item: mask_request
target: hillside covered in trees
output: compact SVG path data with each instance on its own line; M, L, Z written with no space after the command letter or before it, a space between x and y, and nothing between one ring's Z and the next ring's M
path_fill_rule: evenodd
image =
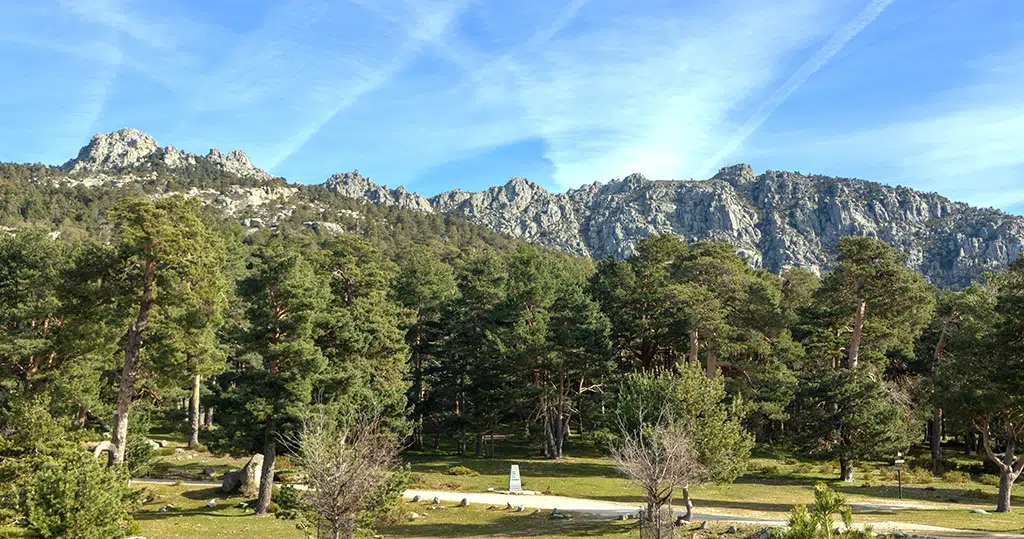
M233 455L263 455L256 513L267 514L274 498L275 458L307 428L311 413L339 423L369 421L399 445L415 449L453 443L459 453L486 458L503 440L518 440L551 460L567 456L565 441L575 437L608 449L655 424L651 402L676 419L710 481L731 481L742 473L754 444L789 448L803 456L840 461L840 479L852 480L864 460L890 457L928 440L936 473L943 468L942 441L959 437L971 451L983 452L1000 472L999 511L1011 510L1011 488L1024 464L1015 454L1022 435L1024 265L1018 263L956 291L933 287L891 245L864 237L841 237L834 269L820 276L795 268L778 275L753 267L730 245L655 234L637 243L633 255L599 262L515 240L454 217L351 199L322 187L295 188L278 179L248 178L206 166L166 169L157 164L97 183L77 181L60 168L18 165L0 166L0 221L7 227L0 242L0 521L58 538L60 526L103 528L102 537L130 534L133 493L123 479L145 473L153 452L145 437L154 424L170 424L185 432L194 445ZM402 490L402 474L395 474L359 503L377 506L393 503ZM109 441L109 468L83 449L88 442ZM274 210L273 222L246 212ZM276 195L289 189L290 204L282 205Z

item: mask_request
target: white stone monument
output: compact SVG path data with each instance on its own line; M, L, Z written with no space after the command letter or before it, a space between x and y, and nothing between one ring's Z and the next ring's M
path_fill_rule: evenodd
M517 493L518 492L522 492L522 488L520 472L518 465L511 465L509 481L509 492Z

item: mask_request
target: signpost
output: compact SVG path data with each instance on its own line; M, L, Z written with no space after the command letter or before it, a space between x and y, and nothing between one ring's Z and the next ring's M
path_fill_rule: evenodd
M897 471L898 483L898 491L899 499L903 500L902 491L902 485L901 472L902 466L905 461L902 458L902 452L898 452L895 460L894 461L894 466Z
M509 481L509 492L521 492L522 488L520 472L518 465L511 465Z

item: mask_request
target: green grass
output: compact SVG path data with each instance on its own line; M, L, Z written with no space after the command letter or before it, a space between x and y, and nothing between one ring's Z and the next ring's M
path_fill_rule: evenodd
M522 513L510 512L502 508L486 508L482 506L473 506L462 508L451 506L438 510L428 510L429 504L418 504L404 503L403 511L416 511L422 518L410 522L383 527L378 531L386 537L418 538L483 538L511 536L550 539L563 539L585 537L608 539L621 539L637 537L636 520L621 521L605 517L577 515L572 520L555 520L550 518L550 511L539 511L529 510ZM708 528L702 536L712 538L723 534L729 524L709 523ZM747 526L737 526L739 533L730 537L745 537L759 528ZM697 529L695 525L683 530L687 536Z
M519 464L523 479L523 488L553 495L587 498L638 505L642 503L641 491L618 475L612 462L591 446L574 443L567 444L567 459L551 461L532 454L533 448L505 440L498 444L496 458L464 458L445 451L405 452L403 456L413 470L413 488L475 492L506 488L510 465ZM838 464L797 459L780 452L760 454L751 460L748 473L730 484L701 486L691 490L698 513L785 520L792 506L813 503L812 486L823 480L845 494L851 504L892 505L899 504L895 474L886 463L864 463L856 469L857 481L851 484L836 482ZM1007 515L974 515L969 510L976 508L994 510L997 487L980 483L980 475L974 474L970 482L944 480L920 470L904 474L903 503L909 506L898 510L883 508L856 508L855 517L858 522L894 521L978 530L1019 532L1024 529L1024 486L1016 487L1013 502L1018 510ZM207 453L177 453L161 458L153 474L173 478L198 479L204 467L213 466L220 471L241 467L247 459L214 456ZM473 472L468 475L451 475L449 470L462 465ZM968 465L980 464L978 457L958 457ZM926 504L932 508L924 509L912 505ZM423 525L415 521L407 526Z
M164 485L145 485L145 489L157 497L134 515L141 528L143 536L163 539L230 538L244 537L254 539L305 539L305 534L296 528L292 521L269 517L254 517L251 510L245 510L235 507L239 502L248 501L251 508L255 502L239 496L227 497L217 488L210 488ZM217 498L217 507L210 509L205 508L206 501ZM159 508L172 503L177 509L167 512L159 512Z
M978 530L1019 532L1024 528L1024 498L1018 485L1013 500L1018 511L1007 515L974 515L969 510L976 508L994 511L996 487L976 482L948 482L921 472L904 474L903 502L899 501L895 474L891 474L886 463L865 463L858 467L856 483L837 482L838 464L808 461L777 455L764 455L751 460L748 473L730 484L701 486L691 490L697 512L724 515L785 520L792 506L813 503L812 486L821 480L844 493L851 504L893 505L929 504L933 509L906 508L895 511L870 508L855 510L856 521L865 522L893 521ZM528 454L530 449L509 444L504 452L499 451L494 459L465 458L439 451L409 452L404 455L414 472L415 488L445 490L479 491L506 488L510 464L519 464L524 488L558 496L580 497L640 505L643 500L639 489L620 477L611 461L595 455L593 448L568 446L567 453L574 456L555 462L538 457L513 457ZM446 473L453 466L464 466L480 474L475 476L453 476Z

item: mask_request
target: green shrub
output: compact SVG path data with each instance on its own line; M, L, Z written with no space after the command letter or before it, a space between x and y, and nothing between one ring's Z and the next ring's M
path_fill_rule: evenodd
M965 484L971 482L971 478L970 474L964 471L947 471L943 476L943 480L949 483L958 484Z
M105 539L130 535L138 529L130 513L138 503L139 494L127 486L127 476L106 467L104 459L96 459L79 445L79 433L68 430L51 415L43 399L22 403L6 413L0 408L0 424L4 429L4 435L0 437L0 518L9 522L15 521L35 538Z
M408 487L413 488L422 487L426 485L423 475L419 473L410 473L408 479Z
M279 512L281 508L279 504L275 502L270 502L267 507L267 512L271 514L275 514Z
M79 452L67 452L50 457L40 457L23 484L25 527L43 538L105 539L135 532L137 528L129 512L136 495L127 485L125 479L87 453Z
M797 459L791 458L787 458L782 462L787 465L794 465L798 463Z
M274 462L275 469L280 470L285 470L294 469L295 467L289 455L277 455Z
M285 509L298 509L301 507L302 497L302 493L292 485L284 485L280 487L274 487L277 491L274 496L279 506Z
M800 474L808 474L813 472L814 470L813 466L809 463L801 462L793 467L793 473Z
M831 490L825 483L819 483L814 487L815 503L811 510L804 506L797 506L792 509L789 521L789 528L775 532L773 536L779 539L871 539L873 535L870 525L863 530L852 529L853 520L851 508L846 503L845 497L841 493ZM835 527L834 516L840 516L846 531L832 531Z
M595 446L608 453L619 438L617 434L611 430L606 428L595 430L590 432L589 435Z
M932 471L922 467L906 470L905 476L905 480L909 480L909 482L916 484L930 484L933 482L934 478Z
M456 466L452 467L447 470L448 475L459 476L475 476L479 475L477 472L465 466Z
M779 466L775 464L766 463L761 465L757 467L757 471L765 475L772 476L777 476L781 474L781 471Z
M984 474L979 477L979 482L985 485L992 486L998 486L1000 482L1000 476L992 474Z
M161 447L155 449L155 456L169 456L175 454L175 448L171 447Z
M152 468L157 458L156 450L147 439L144 435L129 432L125 452L125 465L131 477L141 477L148 473Z

